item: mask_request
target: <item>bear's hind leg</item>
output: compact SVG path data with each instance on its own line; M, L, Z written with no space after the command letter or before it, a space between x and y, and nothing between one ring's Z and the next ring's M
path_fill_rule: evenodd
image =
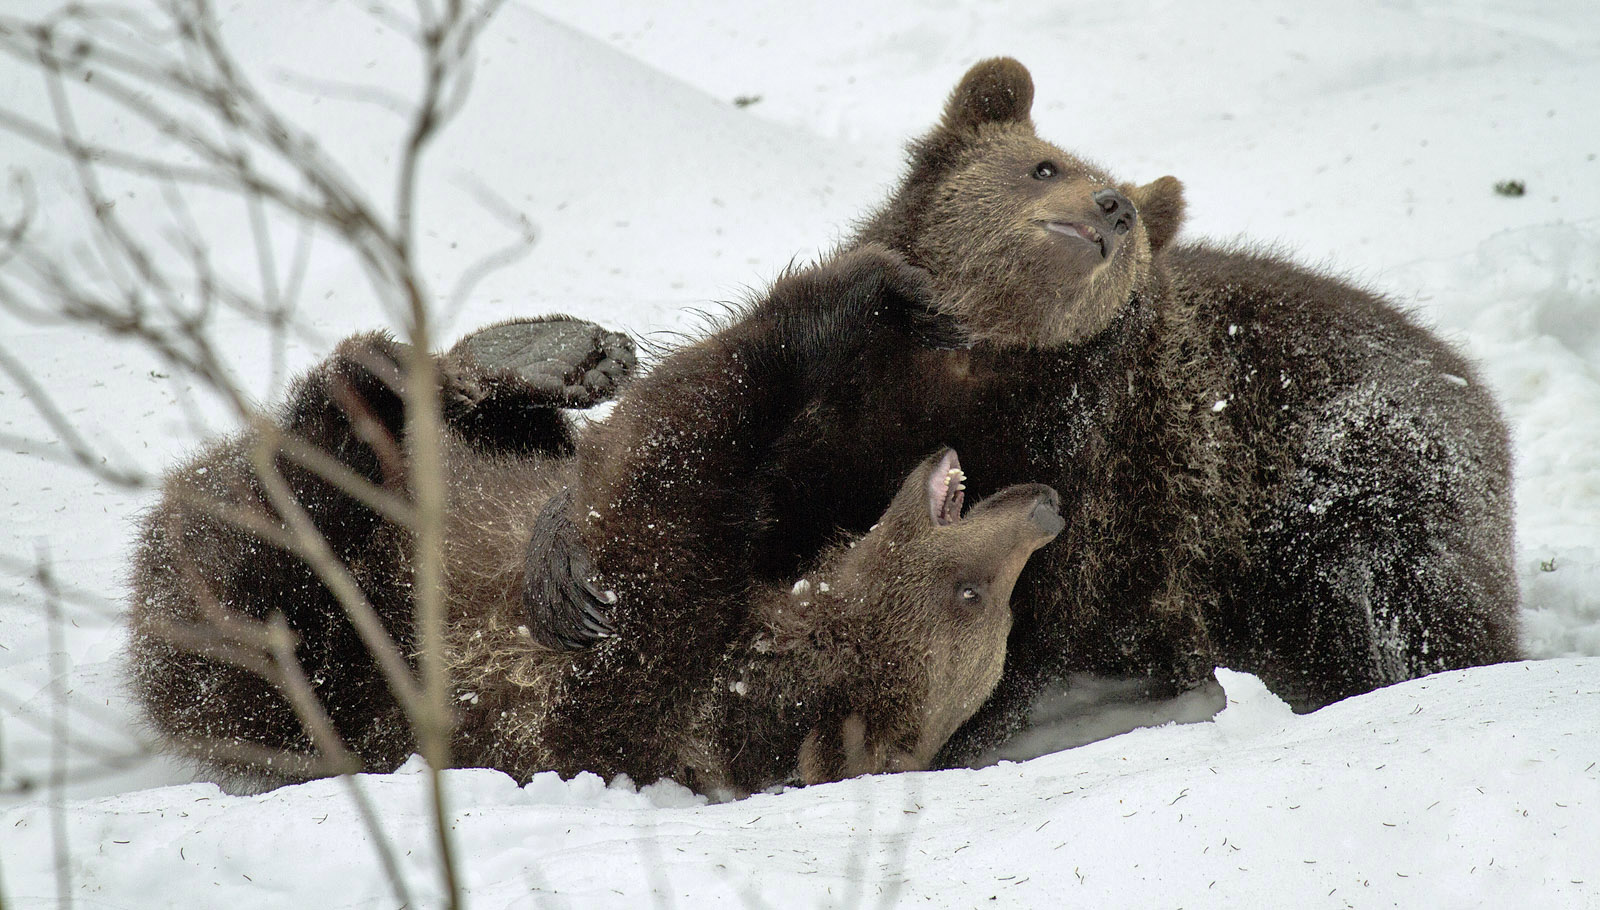
M638 362L632 342L625 334L611 332L595 324L562 316L551 316L533 320L514 320L479 329L462 339L442 357L444 415L454 430L480 451L569 456L574 451L571 423L559 409L586 409L613 397Z
M372 771L390 769L411 752L410 731L367 648L318 574L299 556L226 520L223 511L244 512L276 525L277 518L251 460L258 436L245 435L213 443L165 478L162 499L142 521L131 581L129 677L147 718L173 750L191 757L219 778L282 783L321 773L299 719L273 679L277 671L262 647L242 648L222 633L282 614L297 639L296 658L342 739ZM546 320L505 324L476 333L440 359L443 405L451 428L480 446L512 452L568 452L572 430L558 408L587 406L609 395L634 362L627 338L562 316ZM381 333L346 338L327 359L295 382L276 422L296 443L330 456L361 479L401 496L406 494L404 379L407 347ZM339 561L348 568L402 654L412 653L408 533L300 460L279 456L275 462L293 496Z
M1518 658L1518 595L1512 560L1509 458L1498 423L1474 417L1493 404L1464 394L1435 393L1415 398L1398 382L1374 382L1353 389L1331 403L1310 429L1292 481L1271 517L1259 527L1253 584L1216 623L1224 664L1255 672L1298 712L1310 711L1343 698L1430 673Z

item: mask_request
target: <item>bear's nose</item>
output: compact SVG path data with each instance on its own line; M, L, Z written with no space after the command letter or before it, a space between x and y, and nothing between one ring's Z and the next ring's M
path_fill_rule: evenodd
M1136 210L1129 200L1116 189L1108 187L1094 192L1092 198L1110 223L1113 231L1119 235L1128 233L1136 216Z
M1064 528L1065 522L1060 513L1061 503L1059 494L1052 488L1047 486L1042 489L1029 513L1028 519L1047 537L1054 537Z

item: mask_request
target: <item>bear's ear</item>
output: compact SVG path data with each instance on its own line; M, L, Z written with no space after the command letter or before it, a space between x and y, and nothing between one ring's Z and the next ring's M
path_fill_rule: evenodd
M1029 118L1034 90L1029 70L1013 58L1001 57L980 61L969 70L954 90L946 106L942 126L948 130L971 131L981 124L992 122L1025 122Z
M1152 252L1157 253L1169 243L1179 230L1183 219L1185 206L1181 181L1171 176L1165 176L1145 185L1134 188L1130 194L1145 228Z

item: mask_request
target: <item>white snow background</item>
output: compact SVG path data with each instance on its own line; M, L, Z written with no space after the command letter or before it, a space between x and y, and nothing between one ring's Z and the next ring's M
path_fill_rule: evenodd
M698 326L688 309L738 297L827 248L889 190L906 140L928 128L964 68L982 57L1009 53L1033 70L1039 133L1136 181L1174 173L1188 186L1188 236L1242 237L1280 245L1411 306L1480 362L1514 429L1526 663L1439 674L1295 717L1251 676L1220 671L1227 707L1211 721L1140 729L1034 759L977 770L883 776L711 805L679 787L541 776L521 789L499 772L466 769L445 775L470 907L942 906L1229 907L1600 907L1600 101L1600 6L1588 0L1126 2L648 3L512 1L482 38L472 99L425 161L422 257L441 298L472 263L518 239L517 214L537 233L532 250L483 282L449 317L449 337L503 317L562 310L641 334ZM0 905L55 907L59 833L76 907L393 907L398 903L344 786L333 780L233 797L166 760L141 757L134 713L118 686L119 598L134 514L150 503L31 453L0 450L0 555L26 567L45 552L63 583L108 599L66 598L53 625L35 583L11 567L0 574ZM381 199L392 175L403 122L349 87L374 85L408 97L417 84L416 55L360 2L220 2L226 36L259 85ZM0 317L0 349L55 393L77 428L117 462L157 473L208 434L229 430L224 410L132 345L85 330ZM309 366L347 332L391 323L350 261L319 240L310 252L287 369ZM400 855L414 907L440 903L422 774L360 777ZM69 251L86 223L61 160L0 131L0 163L32 174L46 240ZM214 256L242 284L261 283L242 204L220 196L190 200ZM1066 725L1019 746L1027 755L1164 717L1145 708L1087 709L1058 701L1040 708ZM222 337L244 383L265 401L282 390L271 342L243 321ZM51 434L15 382L0 374L0 433L50 444ZM48 121L39 73L0 60L0 107ZM56 691L71 709L72 778L60 800L46 789ZM157 231L172 221L158 191L136 181L112 181L120 214ZM159 145L128 122L85 107L85 133L137 151ZM281 271L297 236L287 222L272 229ZM8 0L6 13L38 16L55 4ZM1494 183L1525 180L1523 197L1497 196ZM14 218L22 197L0 190L0 214ZM1192 721L1214 705L1172 707Z

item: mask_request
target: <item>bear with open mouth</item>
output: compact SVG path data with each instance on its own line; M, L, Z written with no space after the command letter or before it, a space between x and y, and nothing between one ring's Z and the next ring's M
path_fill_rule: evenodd
M762 391L761 459L728 481L716 534L737 526L746 544L721 550L711 572L744 580L782 579L820 551L836 530L868 528L906 469L937 443L957 446L984 492L1027 480L1048 482L1063 498L1064 541L1033 560L1017 584L1005 675L990 702L948 743L941 762L963 763L1017 731L1041 689L1078 671L1146 680L1154 696L1199 686L1219 664L1256 674L1300 713L1414 676L1519 657L1510 444L1498 407L1470 362L1390 302L1359 287L1251 248L1175 242L1183 214L1182 184L1171 176L1132 185L1036 136L1030 116L1034 84L1022 64L1002 57L976 64L954 89L938 125L911 144L909 171L885 204L864 222L845 250L887 249L932 275L927 313L959 324L968 344L902 344L888 334L845 338L807 351L827 381ZM750 401L751 391L717 378L738 367L685 352L657 368L674 381L642 386L579 449L570 509L542 520L529 559L529 614L536 635L556 647L582 647L617 628L595 590L640 572L615 544L632 505L669 495L649 461L681 442L715 463L717 446L744 447L747 438L711 438L690 425L699 414ZM762 325L737 322L722 332L753 337Z
M451 753L455 765L498 768L522 781L540 772L626 774L640 784L667 777L703 792L735 796L786 783L819 783L867 773L928 768L948 737L984 703L1000 677L1011 619L1010 592L1030 555L1061 532L1058 495L1043 484L1006 485L965 510L967 477L954 450L944 449L913 467L867 531L836 541L781 583L753 584L714 573L721 554L745 541L720 527L727 481L774 457L744 428L765 422L765 410L726 406L694 422L723 445L653 462L662 494L611 525L640 572L621 581L613 621L627 633L575 652L535 641L527 626L525 564L535 521L546 505L566 503L576 428L560 408L584 408L608 397L634 365L631 342L588 323L554 317L506 323L475 332L438 358L446 427L446 659L456 713ZM279 515L250 456L258 436L247 434L216 442L168 474L160 503L143 519L132 580L129 675L146 717L169 749L196 760L211 777L247 787L287 783L330 773L283 689L283 671L236 644L242 620L281 615L296 639L295 658L338 735L369 772L391 770L416 748L413 727L339 602L303 560L229 516L249 515L271 524ZM688 350L742 366L705 382L746 382L754 389L793 390L817 385L815 351L840 347L840 338L894 337L896 346L916 343L927 276L882 250L866 249L782 279L744 317L759 333L713 335ZM402 346L379 333L352 337L293 386L278 429L326 454L360 479L403 494L407 483ZM412 620L412 536L404 522L282 452L275 456L283 480L407 656L418 648Z

